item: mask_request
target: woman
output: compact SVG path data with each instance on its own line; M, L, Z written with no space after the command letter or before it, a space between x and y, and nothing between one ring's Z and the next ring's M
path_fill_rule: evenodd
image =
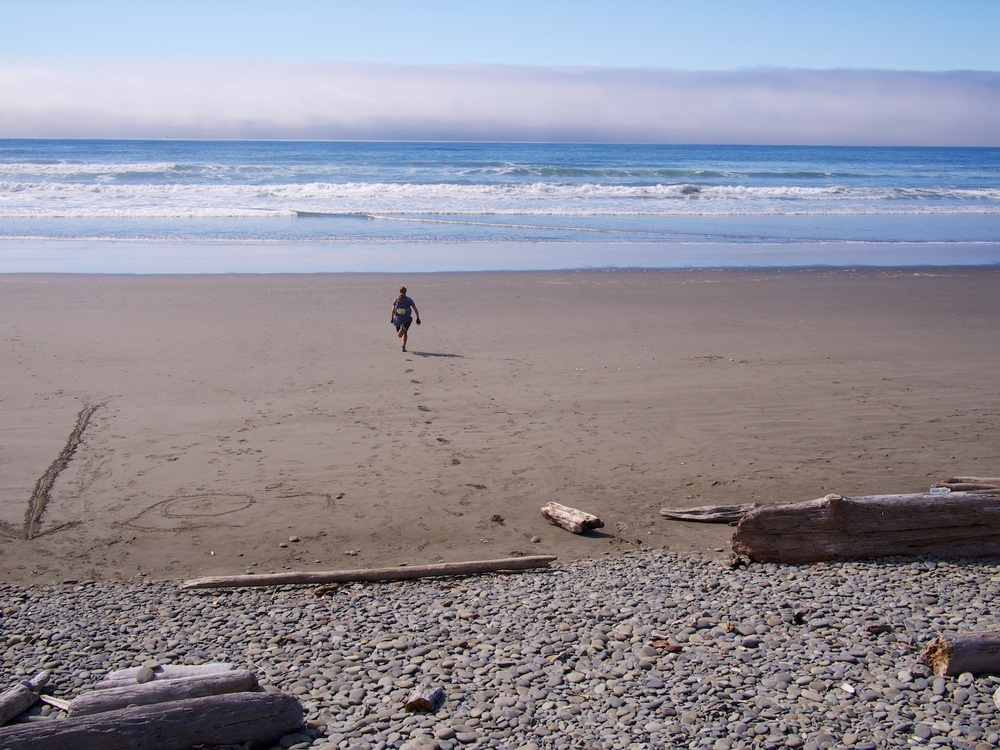
M391 322L395 327L402 344L402 351L406 353L406 346L408 338L408 330L415 316L416 325L421 324L419 311L413 300L406 295L407 290L405 286L400 286L398 295L393 302L391 318Z

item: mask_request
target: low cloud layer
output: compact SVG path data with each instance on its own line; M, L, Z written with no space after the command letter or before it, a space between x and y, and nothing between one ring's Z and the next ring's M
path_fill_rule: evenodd
M730 72L690 72L649 69L585 69L502 66L419 66L358 64L139 62L52 66L0 63L0 137L364 139L566 141L845 145L953 145L1000 146L1000 72L965 72L944 73L765 69Z

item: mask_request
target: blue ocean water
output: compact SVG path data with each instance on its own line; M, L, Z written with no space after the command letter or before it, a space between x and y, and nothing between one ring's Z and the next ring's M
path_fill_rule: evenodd
M1000 149L343 142L0 140L0 270L85 272L428 271L560 268L972 265L1000 263Z

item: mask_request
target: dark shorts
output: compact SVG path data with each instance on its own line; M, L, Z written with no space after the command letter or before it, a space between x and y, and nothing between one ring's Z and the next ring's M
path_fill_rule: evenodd
M402 330L408 330L412 323L412 317L400 318L396 317L398 318L394 318L393 323L397 331Z

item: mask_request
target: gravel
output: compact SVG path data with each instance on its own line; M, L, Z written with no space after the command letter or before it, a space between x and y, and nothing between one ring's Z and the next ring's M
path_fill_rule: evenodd
M70 700L116 669L153 663L184 665L223 660L254 671L264 688L296 694L306 710L307 725L275 747L357 750L487 748L706 748L717 750L748 748L996 748L1000 743L1000 710L992 697L1000 685L998 676L934 677L919 659L924 646L939 633L998 629L1000 560L895 559L797 566L758 564L735 568L717 560L646 551L518 574L343 585L318 598L311 587L181 591L176 582L76 582L31 586L0 586L0 691L44 669L52 671L47 693ZM440 686L446 697L432 713L406 712L403 704L422 686ZM27 720L60 720L58 709L36 704Z

